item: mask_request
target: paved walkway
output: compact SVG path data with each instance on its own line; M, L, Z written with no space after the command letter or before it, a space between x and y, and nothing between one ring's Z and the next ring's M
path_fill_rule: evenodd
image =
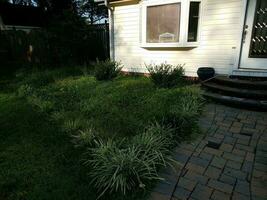
M217 200L233 199L240 200L252 199L258 200L267 199L267 113L256 112L238 109L216 104L208 104L205 108L203 116L200 120L200 126L206 134L201 138L191 144L181 144L175 151L175 158L180 164L176 171L169 169L164 172L163 176L166 180L159 183L152 193L151 199L156 200L181 200L185 199L200 200L210 199Z

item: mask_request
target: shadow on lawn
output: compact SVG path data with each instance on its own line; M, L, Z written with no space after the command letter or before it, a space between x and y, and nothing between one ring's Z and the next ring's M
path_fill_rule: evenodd
M56 126L50 122L42 115L33 110L29 105L9 94L0 94L0 185L0 199L89 199L96 199L95 193L89 188L88 184L89 180L84 176L85 172L80 163L78 150L73 148L68 136L58 130Z

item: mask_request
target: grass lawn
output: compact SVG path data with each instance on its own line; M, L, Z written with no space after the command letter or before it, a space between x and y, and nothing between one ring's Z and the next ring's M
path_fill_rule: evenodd
M188 99L199 98L196 87L184 87L169 89L157 89L149 79L142 77L119 77L112 81L97 81L91 76L84 76L78 73L74 76L67 75L54 71L47 71L30 74L23 74L14 80L11 89L0 89L0 199L18 199L22 200L47 199L65 200L70 199L80 200L85 199L97 199L98 191L90 184L91 178L88 174L92 169L83 163L85 148L77 147L74 135L91 128L105 141L112 140L118 141L129 140L137 135L140 135L147 126L154 121L174 123L172 120L174 116L186 116L191 119L190 123L193 129L184 128L189 125L186 122L177 135L177 140L183 140L190 137L192 132L198 129L193 126L194 120L199 112L199 104L191 108L195 102L188 103ZM130 193L125 196L114 193L110 195L105 195L102 199L146 199L150 190L137 189L138 192ZM149 182L146 188L150 188Z

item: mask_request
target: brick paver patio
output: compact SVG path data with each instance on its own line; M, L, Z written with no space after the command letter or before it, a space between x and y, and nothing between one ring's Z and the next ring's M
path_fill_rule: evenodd
M243 110L215 104L208 104L205 109L199 123L201 128L206 134L193 143L180 145L175 151L174 159L179 163L176 172L171 169L165 171L162 176L167 180L159 183L152 193L151 200L177 200L190 199L201 200L210 199L217 200L234 199L238 200L249 199L258 200L267 199L267 113Z

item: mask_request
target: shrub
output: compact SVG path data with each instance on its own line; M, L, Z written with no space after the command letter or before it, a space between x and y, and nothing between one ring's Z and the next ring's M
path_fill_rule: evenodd
M164 87L168 88L176 86L180 84L185 80L183 78L184 74L184 70L183 66L185 65L181 65L173 66L169 64L163 63L164 64L156 65L149 65L148 64L147 69L149 72L153 83L159 87Z
M137 188L144 188L148 181L161 179L157 173L158 167L162 166L171 165L172 160L168 157L170 146L173 144L172 139L172 129L168 127L163 127L158 124L153 124L142 134L136 136L130 141L122 140L122 142L118 143L113 140L106 142L100 141L95 148L91 148L88 153L89 157L85 163L92 167L90 174L94 186L101 192L100 197L107 192L119 192L125 195L128 192Z
M122 68L120 63L119 63L115 61L105 60L107 61L97 61L95 64L95 76L97 80L110 80L116 77L120 72Z

